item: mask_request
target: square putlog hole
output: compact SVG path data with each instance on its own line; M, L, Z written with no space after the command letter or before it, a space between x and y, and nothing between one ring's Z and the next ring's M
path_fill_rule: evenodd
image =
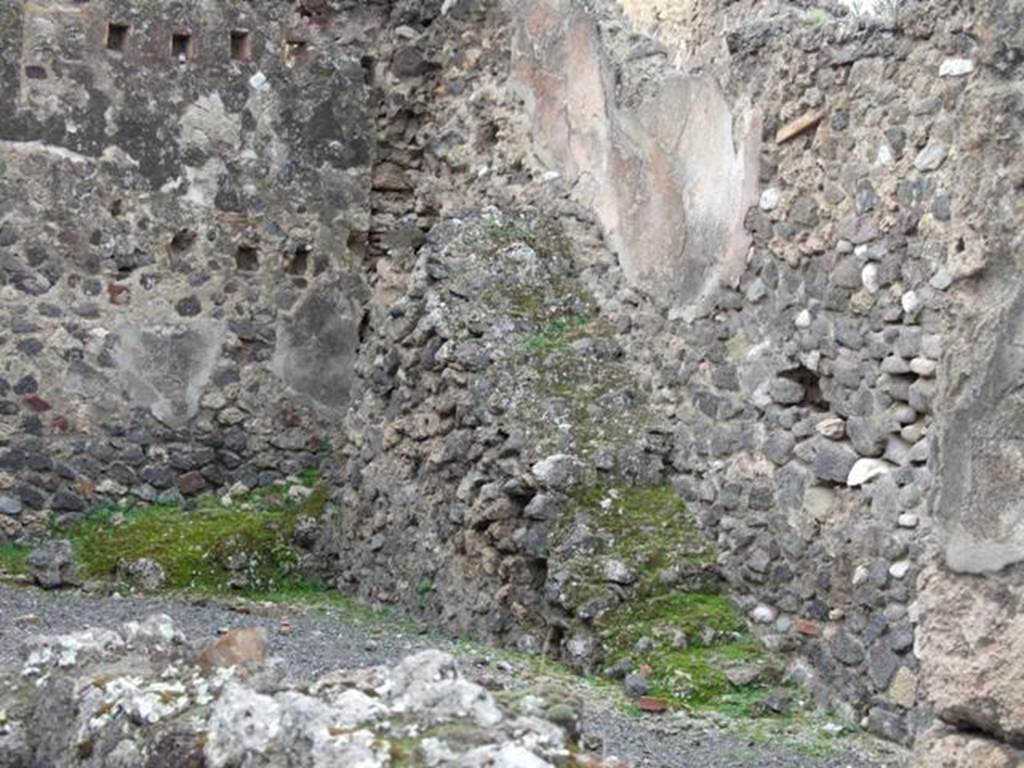
M311 250L308 246L299 246L293 251L285 256L284 263L284 271L289 274L300 276L306 274L309 264L309 258Z
M309 45L308 41L302 40L287 40L285 48L285 63L288 68L292 68L302 65L307 61L309 54Z
M130 29L128 25L119 23L109 23L107 31L106 48L111 51L121 52L125 49Z
M259 258L258 251L255 247L248 245L240 245L237 249L235 257L236 267L239 271L253 272L258 270L259 264Z
M180 253L189 250L193 245L197 238L197 233L188 229L181 229L175 233L170 242L170 247L172 251Z
M171 44L171 52L173 57L179 61L184 62L191 58L192 52L192 36L187 33L176 33L172 35Z
M230 47L231 59L235 61L248 61L251 57L251 44L249 32L244 30L235 30L230 33Z

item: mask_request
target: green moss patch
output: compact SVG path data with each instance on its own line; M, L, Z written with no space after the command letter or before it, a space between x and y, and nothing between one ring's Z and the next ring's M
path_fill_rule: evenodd
M606 551L633 563L642 569L641 578L654 578L660 569L673 565L710 566L715 560L714 547L701 531L674 489L668 485L651 486L599 485L582 489L575 494L576 511L590 520L600 532Z
M718 591L719 583L712 570L717 553L671 486L636 487L619 484L588 487L576 492L571 509L559 521L552 535L553 549L549 570L569 575L561 591L563 606L592 625L601 642L606 670L626 661L633 670L642 670L649 684L649 694L674 707L715 710L746 716L759 710L762 700L778 687L779 664L761 648L730 599Z
M774 690L779 680L780 669L748 632L744 621L726 596L710 592L671 591L644 599L614 612L596 623L611 664L628 658L636 668L645 667L651 688L650 694L672 705L698 709L711 708L743 716L751 714L764 697ZM730 670L739 682L730 682Z
M527 245L544 258L566 258L571 252L571 247L559 222L549 216L524 214L511 215L499 221L493 221L482 226L482 233L489 242L485 243L476 242L477 245L504 247L521 243Z
M119 562L147 558L157 561L165 570L168 589L189 589L204 592L308 592L315 583L299 571L298 552L293 542L300 520L321 518L327 498L326 488L316 485L303 500L290 500L285 486L279 485L226 500L213 495L201 497L190 510L178 505L148 505L126 510L115 505L98 509L68 529L54 534L71 540L81 577L102 579L114 576ZM11 573L23 573L29 549L6 545L0 549L0 566ZM316 479L306 475L300 484L309 487Z
M296 550L292 544L298 522L303 518L320 518L326 501L326 489L317 487L307 498L297 502L288 501L283 485L270 491L258 492L233 499L229 505L214 496L202 497L194 510L184 510L178 506L149 506L118 514L115 510L99 511L72 528L68 534L84 577L106 577L114 573L120 561L149 558L161 563L167 575L167 587L217 592L230 590L233 585L244 584L247 589L272 590L299 578Z
M29 549L13 544L0 544L0 572L5 572L11 574L20 574L25 572L27 559L29 553Z
M589 317L581 312L551 319L542 324L538 332L526 335L525 341L527 348L531 351L537 353L544 353L552 350L565 348L572 340L581 336L580 330L585 328L590 321Z
M600 341L608 338L606 324L577 313L570 313L536 324L534 330L522 335L522 356L507 361L509 386L515 388L516 396L510 398L517 421L529 430L541 452L560 446L559 451L567 448L586 462L600 448L616 450L629 445L637 439L645 421L643 399L635 390L631 373L623 363L614 359L602 359L580 352L572 342L587 339ZM570 447L562 443L567 434L571 439Z
M484 232L493 243L499 245L508 245L520 242L535 248L538 243L538 236L536 227L532 222L511 220L500 222L493 222L484 226Z
M699 529L676 492L669 486L638 487L618 484L585 487L575 494L571 507L557 522L551 535L552 549L549 570L567 572L570 577L563 591L563 605L587 617L604 613L619 602L618 594L625 588L633 595L643 597L658 593L674 574L684 573L691 583L703 586L710 578L707 569L715 560L714 548Z

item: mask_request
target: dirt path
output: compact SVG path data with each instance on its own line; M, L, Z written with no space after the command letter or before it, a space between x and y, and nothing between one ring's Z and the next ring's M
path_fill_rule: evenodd
M88 626L111 626L156 612L168 613L190 637L213 635L227 628L261 625L267 628L272 652L294 676L310 676L337 668L392 662L417 649L437 646L457 653L468 677L513 686L535 683L539 674L530 664L487 649L416 632L393 621L353 615L344 610L198 600L181 597L102 597L78 591L46 592L34 588L0 585L0 667L17 660L23 642L34 634L72 632ZM889 747L890 756L869 758L858 754L867 742L857 735L828 743L819 726L799 725L783 738L771 738L772 746L743 734L743 729L724 729L706 720L676 715L639 719L616 708L614 702L590 685L560 681L578 688L585 702L585 735L600 738L606 753L630 760L638 768L737 768L748 765L763 768L886 768L904 765L900 751Z

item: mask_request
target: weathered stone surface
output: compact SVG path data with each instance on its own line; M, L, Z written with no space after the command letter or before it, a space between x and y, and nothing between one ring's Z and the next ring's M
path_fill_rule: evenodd
M379 191L408 192L412 190L409 178L402 168L395 163L380 163L374 170L373 179L373 187Z
M799 383L785 378L775 378L770 385L770 392L773 400L777 403L785 405L793 405L801 402L805 395L805 390Z
M1024 753L999 742L975 735L967 735L940 728L927 733L916 746L912 760L915 768L1010 768L1016 768L1024 763Z
M75 585L76 579L74 558L71 543L67 540L51 540L31 552L27 561L27 573L34 583L45 589L53 589Z
M876 735L891 741L907 744L909 737L905 719L897 712L883 706L873 706L868 710L867 725L867 730Z
M974 63L971 59L957 58L950 58L943 61L940 67L939 73L940 77L961 77L969 74L974 71Z
M884 453L887 437L886 432L876 423L871 419L860 417L854 417L847 422L847 432L854 448L861 456L872 457L879 457Z
M901 666L894 675L887 691L887 697L890 702L906 709L911 709L917 701L918 675L905 666Z
M198 494L205 490L208 486L206 479L199 471L191 471L179 475L176 480L177 487L182 495L189 496Z
M555 187L577 195L603 223L625 218L614 185L624 182L652 193L633 207L650 254L692 253L676 236L688 227L685 204L654 220L647 203L703 175L698 164L663 183L656 174L592 160L609 157L605 149L662 135L656 117L637 128L614 115L660 99L664 58L716 77L737 126L753 102L766 114L757 189L742 214L752 246L734 280L722 269L705 311L695 311L691 295L668 307L645 292L606 291L620 273L598 256L602 278L591 280L601 319L613 327L631 378L676 425L624 460L615 447L580 455L586 471L669 479L720 544L720 571L748 606L777 605L782 629L809 620L821 631L793 636L822 677L823 697L850 704L879 733L906 740L929 713L901 670L913 668L915 577L929 552L932 491L946 481L946 445L990 418L983 403L1018 388L978 390L975 413L948 434L949 399L970 394L988 362L976 353L989 345L993 303L985 291L1016 284L1013 266L1020 245L1016 186L1020 115L991 105L1017 102L1014 79L985 63L966 76L939 78L940 61L1018 46L1019 20L996 4L976 4L954 21L947 4L924 2L896 23L877 24L829 15L815 28L744 4L626 0L627 18L603 3L536 6L516 3L517 54L528 69L530 92L550 95L527 105ZM579 412L588 410L606 442L614 442L593 398L581 410L566 386L543 416L562 430L555 446L539 455L513 433L524 427L507 392L479 373L509 354L486 326L522 327L483 307L465 337L449 322L436 345L415 339L416 317L466 317L428 283L424 302L415 291L403 293L391 337L405 341L397 351L380 345L372 358L376 387L393 405L364 410L361 425L385 425L352 447L351 479L366 486L348 495L366 523L355 539L387 541L368 569L401 568L412 584L427 561L401 550L397 530L413 519L422 540L446 541L441 519L479 559L482 581L514 565L511 550L527 541L522 511L532 503L529 467L545 455L577 452L581 439ZM1004 499L1012 505L1013 476L985 500L987 481L949 503L982 533ZM451 435L421 451L406 409L453 414ZM562 519L564 509L549 520L549 532L571 528L566 545L586 559L603 541L595 526ZM459 386L454 411L434 393L469 372L476 392L487 392L488 410L474 414ZM653 32L665 48L640 64L620 58L619 40L637 41L632 32ZM855 488L845 485L858 458L886 458L893 470ZM826 112L813 129L779 146L769 139L793 120L812 111ZM595 652L595 638L575 625L562 644L567 657L585 660ZM433 252L424 269L433 281L472 270L459 260ZM434 575L449 609L464 621L472 609L446 585L458 580L443 566ZM437 493L420 460L451 470L458 502ZM536 600L511 577L498 576L513 615ZM989 306L963 325L963 344L945 344L955 317L970 315L973 304ZM800 397L773 398L770 383L781 376L804 389ZM549 569L543 600L570 593L557 568ZM825 413L846 421L845 435L815 433ZM950 48L966 19L979 50ZM351 583L402 598L384 575L371 588L352 572ZM451 283L458 296L474 296L492 283ZM607 594L586 602L587 617L608 608ZM412 480L418 492L392 491L395 477ZM564 548L549 534L548 566ZM617 242L630 279L635 256ZM1009 406L998 418L1018 432ZM708 284L668 267L662 274ZM498 633L518 637L513 617ZM917 515L916 526L900 526L902 514ZM982 443L959 449L956 464ZM981 130L995 118L1005 131ZM734 131L734 156L745 132ZM480 597L479 612L496 607ZM933 370L915 359L939 361ZM662 167L679 170L670 156Z
M920 622L916 652L922 661L922 682L938 716L949 724L975 730L1018 745L1024 745L1024 666L1018 662L1024 650L1024 614L1020 609L1024 588L1019 573L982 578L952 573L940 566L921 575Z
M117 577L130 586L143 591L156 591L166 584L166 573L163 567L157 561L147 558L139 558L134 560L119 562L117 568Z
M939 143L930 143L918 154L914 161L914 165L919 171L926 172L938 170L945 161L949 154L949 146Z
M0 516L0 537L45 527L47 514L116 495L165 499L180 475L253 487L336 455L331 519L319 542L337 561L330 578L367 598L396 602L425 619L531 649L561 636L560 653L581 668L597 668L602 643L587 624L632 596L635 559L616 554L600 511L618 509L606 485L678 490L716 550L717 570L747 611L764 604L779 614L760 629L771 648L795 648L814 668L817 696L891 738L905 739L928 719L928 673L913 686L917 578L938 528L949 564L972 573L1006 572L1020 557L1018 260L1020 233L1019 15L1009 3L923 1L886 23L826 11L813 25L773 4L627 0L622 4L541 0L504 4L510 24L473 3L320 4L309 21L287 4L245 4L265 28L245 64L207 41L236 27L232 3L195 2L196 58L166 65L169 10L132 29L142 44L118 54L104 48L108 12L129 4L2 4L0 16L0 310L5 315L0 386L0 486L12 512ZM548 489L530 467L555 454L579 458L581 485ZM846 485L859 458L882 459L894 468L868 483ZM530 209L521 217L479 208L509 201L545 212L565 228L551 231ZM656 576L667 586L699 579L675 561ZM506 89L513 31L517 73L525 108ZM125 344L150 337L126 371ZM137 97L126 86L138 71L150 77ZM971 721L987 721L981 701L967 700ZM604 224L616 256L594 232L590 219ZM597 566L583 585L573 563ZM151 353L163 343L177 364ZM847 427L819 429L831 417Z
M855 453L848 446L819 438L812 450L812 470L818 478L838 483L846 483L851 471L858 459Z
M802 509L809 519L821 522L828 521L838 502L838 497L831 488L820 486L813 486L806 489L803 500Z
M557 516L562 504L559 498L555 495L542 493L534 496L524 509L524 515L529 518L539 520L549 520L553 519Z
M888 689L899 666L898 657L885 644L879 644L869 650L868 657L868 671L876 690L881 691Z
M985 309L995 327L992 336L980 342L974 334L957 339L966 361L971 361L970 384L942 416L943 428L940 451L941 489L936 514L945 538L946 563L955 570L968 573L996 572L1008 565L1024 560L1024 504L1018 492L1024 479L1024 461L1017 447L1024 419L1019 387L1024 378L1024 355L1019 344L1024 338L1024 291L1009 295L1003 290L1004 298Z
M818 422L815 426L815 431L819 434L830 439L836 440L840 440L844 438L846 433L844 420L838 418L830 417Z
M546 702L536 695L520 707L503 707L488 690L463 678L450 655L434 650L422 651L391 667L333 671L306 685L284 679L253 657L251 686L235 667L216 666L213 670L191 664L185 639L166 617L152 617L109 630L89 630L71 635L37 638L29 644L24 666L0 670L0 675L51 681L40 686L4 686L0 698L4 721L0 728L0 756L10 768L23 765L158 767L322 765L386 767L399 758L417 764L484 765L539 768L555 765L574 747L564 728L539 716ZM567 722L578 722L579 714L571 704L563 704ZM459 733L457 740L443 734Z
M857 639L845 631L841 631L832 641L831 645L833 653L837 659L848 666L852 666L860 664L865 658L865 652L863 647Z
M253 667L261 665L266 657L267 636L264 628L243 628L228 631L216 640L211 642L196 655L195 664L205 670L211 670L216 668Z
M20 499L7 495L0 495L0 514L6 515L12 517L19 515L23 509L23 505Z
M649 682L643 674L637 673L631 673L625 676L624 686L627 693L634 698L646 695L650 688Z
M353 378L352 370L362 315L361 294L353 284L347 292L342 285L322 285L312 290L290 316L282 315L279 324L278 342L273 363L275 371L291 390L307 397L320 407L338 411L348 402Z
M141 329L134 324L122 328L118 336L120 343L113 354L135 401L149 409L157 419L171 426L182 426L198 413L200 396L209 382L221 352L222 332L212 324L203 322L186 329L172 327Z
M556 491L570 491L580 482L583 469L582 465L575 457L563 454L557 454L545 458L533 465L531 469L540 484L545 488Z

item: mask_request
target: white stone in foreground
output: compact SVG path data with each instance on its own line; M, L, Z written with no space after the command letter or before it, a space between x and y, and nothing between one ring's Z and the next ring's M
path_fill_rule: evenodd
M853 466L848 476L846 483L848 487L859 487L879 477L892 471L892 465L879 459L861 458Z

